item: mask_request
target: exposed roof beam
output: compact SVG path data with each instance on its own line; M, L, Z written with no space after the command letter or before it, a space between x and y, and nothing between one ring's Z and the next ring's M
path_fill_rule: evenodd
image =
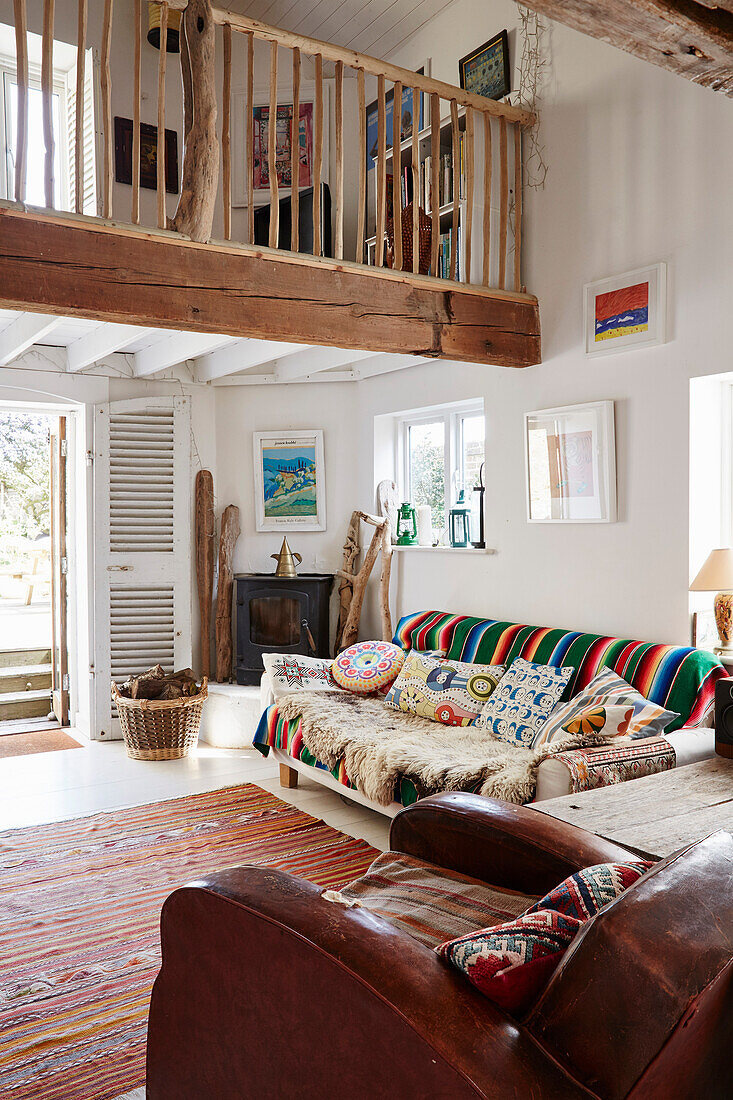
M522 4L580 32L622 49L642 59L684 76L696 83L733 96L733 19L730 0L575 0L521 0Z
M234 338L222 334L215 335L196 332L176 332L169 337L135 353L134 358L134 375L139 376L149 376L186 361L231 344Z
M122 350L151 331L147 328L139 326L109 323L102 323L84 336L77 339L70 344L67 349L68 361L68 370L73 372L81 371L113 353Z
M40 342L55 328L62 322L63 318L59 316L31 313L22 313L0 332L0 365L6 365L19 356L34 344Z
M375 356L374 352L322 347L310 347L289 355L283 359L278 359L275 370L278 380L282 382L308 378L320 372L354 363L362 359Z
M260 366L292 352L302 351L304 345L298 343L252 340L243 339L230 346L202 355L195 363L195 379L199 382L212 381L223 376L235 374L253 367Z
M232 386L287 385L300 383L303 379L280 380L275 373L270 374L244 374L221 377L212 381L212 385L218 387ZM358 381L359 377L356 371L348 370L319 373L309 378L309 384L317 384L331 382L351 382Z
M419 356L385 354L374 356L356 368L357 378L363 379L382 374L407 368L429 362L433 362L436 360Z

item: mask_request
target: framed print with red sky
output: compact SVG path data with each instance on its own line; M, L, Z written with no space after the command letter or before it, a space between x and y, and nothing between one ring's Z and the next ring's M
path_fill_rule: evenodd
M660 263L655 265L585 285L584 319L586 355L591 356L661 344L665 339L666 303L666 264Z

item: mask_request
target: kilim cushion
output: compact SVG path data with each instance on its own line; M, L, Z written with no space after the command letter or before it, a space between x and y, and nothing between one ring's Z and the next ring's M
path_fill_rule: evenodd
M443 869L402 853L388 852L378 856L363 876L342 888L340 893L349 900L355 900L432 949L449 937L461 936L491 924L511 920L523 912L536 898L493 887L464 875Z
M474 724L500 740L526 747L531 746L539 730L543 726L558 703L574 670L570 667L557 668L537 664L518 658L512 664L502 678L496 690L488 700Z
M649 701L627 682L610 669L604 669L589 683L585 689L569 701L556 708L539 730L534 742L534 749L544 746L565 732L577 732L567 728L589 709L619 705L633 708L627 727L617 733L634 739L657 736L679 716L676 712L667 710ZM609 727L607 731L611 737L615 732Z
M385 702L389 707L450 725L461 726L469 725L476 717L497 686L504 672L503 666L486 666L438 659L413 650L407 656L401 672L386 697Z
M552 910L584 922L592 917L604 906L618 897L652 867L654 863L647 861L633 861L626 863L612 863L593 865L571 875L544 897L539 900L526 911L532 913L541 910Z
M286 653L265 653L263 657L263 665L268 676L274 697L278 699L285 695L300 691L334 691L341 690L335 682L331 673L331 660Z
M346 690L356 694L371 694L386 688L393 683L402 668L405 658L403 649L391 643L380 641L364 641L348 647L333 661L332 668L333 677L337 684Z
M578 919L547 909L526 913L509 923L490 928L441 944L435 948L437 954L448 961L466 976L472 984L499 1006L514 1014L520 1014L529 1008L544 987L582 925Z

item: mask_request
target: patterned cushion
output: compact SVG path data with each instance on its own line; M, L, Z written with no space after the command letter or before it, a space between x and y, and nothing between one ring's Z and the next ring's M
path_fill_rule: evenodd
M530 1007L544 987L582 925L580 920L553 910L535 911L523 914L515 921L481 931L441 944L435 949L437 954L448 961L460 971L483 993L495 1003L509 1012L519 1014Z
M432 658L413 650L407 656L401 672L385 699L385 703L390 707L450 725L468 725L475 719L499 682L504 670L502 666L483 666Z
M582 692L555 710L540 729L534 742L535 749L545 745L567 730L567 726L589 709L617 705L633 706L634 710L627 729L623 735L638 738L657 736L679 715L647 700L627 682L610 669L603 669L587 686ZM609 735L614 735L609 727Z
M263 655L263 664L269 678L275 699L294 692L319 690L334 691L341 690L332 677L330 659L315 658L296 654L268 653Z
M552 910L583 922L591 918L604 906L618 897L655 864L642 860L623 863L612 863L593 865L571 875L527 910L529 914L543 910Z
M341 889L340 894L350 901L355 900L431 948L450 937L461 936L490 924L510 920L523 912L536 898L496 888L456 872L451 872L402 853L388 852L380 855L363 876Z
M393 682L401 670L405 658L403 650L392 643L380 641L364 641L348 647L332 663L332 674L335 681L344 689L356 694L371 694L385 688Z
M681 715L671 723L667 732L686 726L710 725L714 704L715 683L727 674L719 661L710 653L690 647L681 647L581 632L554 627L529 625L434 611L423 611L403 616L396 628L394 641L405 649L447 647L447 657L452 660L509 665L517 657L554 667L573 666L575 671L566 692L566 698L571 698L586 687L599 671L608 667L622 677L647 699Z
M484 728L498 739L523 746L529 747L557 704L574 670L570 667L558 668L540 665L518 658L511 665L476 720L475 725Z

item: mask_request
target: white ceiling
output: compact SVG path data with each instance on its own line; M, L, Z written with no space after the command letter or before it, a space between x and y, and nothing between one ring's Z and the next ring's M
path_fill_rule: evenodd
M183 368L192 381L217 385L284 384L298 382L354 381L426 362L419 356L386 354L164 329L149 328L68 317L0 310L0 368L10 366L43 366L71 373L112 373L144 378L163 375L175 368Z
M243 14L271 25L346 47L381 58L387 57L422 26L450 4L451 0L248 0L240 0L232 6Z

